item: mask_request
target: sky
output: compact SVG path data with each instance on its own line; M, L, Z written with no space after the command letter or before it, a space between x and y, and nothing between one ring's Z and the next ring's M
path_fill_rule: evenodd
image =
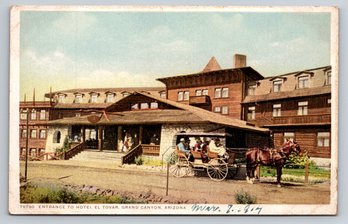
M27 100L31 100L34 87L36 94L36 100L44 100L43 93L48 93L51 86L53 91L77 88L165 86L155 78L186 74L201 72L212 56L216 58L222 68L233 68L233 55L237 53L247 55L247 65L253 68L265 77L330 65L330 13L279 13L196 12L88 12L22 11L20 15L20 97L22 101L26 93Z

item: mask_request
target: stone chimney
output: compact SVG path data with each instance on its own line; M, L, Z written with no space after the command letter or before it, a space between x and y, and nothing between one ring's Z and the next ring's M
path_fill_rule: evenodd
M238 68L245 67L247 66L246 59L247 61L247 57L246 55L236 54L234 56L234 68Z

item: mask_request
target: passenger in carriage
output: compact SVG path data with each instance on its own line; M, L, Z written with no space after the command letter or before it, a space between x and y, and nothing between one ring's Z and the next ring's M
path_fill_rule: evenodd
M196 138L196 142L193 148L193 150L197 152L201 152L202 150L203 144L201 139L200 138Z
M228 153L227 155L225 147L222 144L219 138L216 138L211 141L210 140L209 146L209 150L212 152L216 153L221 157L228 158Z
M191 155L190 148L190 139L186 137L187 138L182 138L181 137L180 142L181 143L177 144L177 148L181 151L184 152L190 162L191 161L193 160L193 156Z

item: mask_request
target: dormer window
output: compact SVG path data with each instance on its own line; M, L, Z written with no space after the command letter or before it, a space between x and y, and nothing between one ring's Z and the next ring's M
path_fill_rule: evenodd
M301 89L305 88L309 88L309 75L304 75L306 76L299 76L298 79L298 88Z
M326 74L326 78L325 85L331 85L331 73L332 75L331 71L327 71Z
M90 103L97 103L99 94L94 92L91 92L90 95Z
M162 91L158 93L160 94L160 98L162 98L166 99L166 91Z
M58 97L58 103L65 103L65 99L66 95L64 94L59 94Z
M282 83L283 85L283 80L281 79L277 79L273 81L273 92L279 92L281 91Z
M108 103L112 103L114 101L115 93L110 92L106 92L106 98L105 102Z
M76 93L75 96L74 103L82 103L82 101L83 95L79 93Z
M131 93L126 91L124 91L123 93L122 91L122 96L125 97L131 95Z
M248 93L247 94L248 96L255 95L256 90L257 86L256 83L252 83L248 85Z

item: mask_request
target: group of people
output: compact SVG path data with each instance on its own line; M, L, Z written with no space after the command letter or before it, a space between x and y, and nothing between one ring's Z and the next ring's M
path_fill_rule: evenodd
M194 159L191 153L191 149L196 152L200 152L201 156L203 162L207 162L209 160L208 155L208 148L210 152L217 153L219 157L225 158L229 158L225 148L221 142L219 138L215 138L211 139L207 138L204 138L203 141L199 138L195 138L195 143L192 148L189 142L191 142L189 138L185 137L186 138L181 138L180 141L177 146L178 149L186 154L190 161L193 161Z

